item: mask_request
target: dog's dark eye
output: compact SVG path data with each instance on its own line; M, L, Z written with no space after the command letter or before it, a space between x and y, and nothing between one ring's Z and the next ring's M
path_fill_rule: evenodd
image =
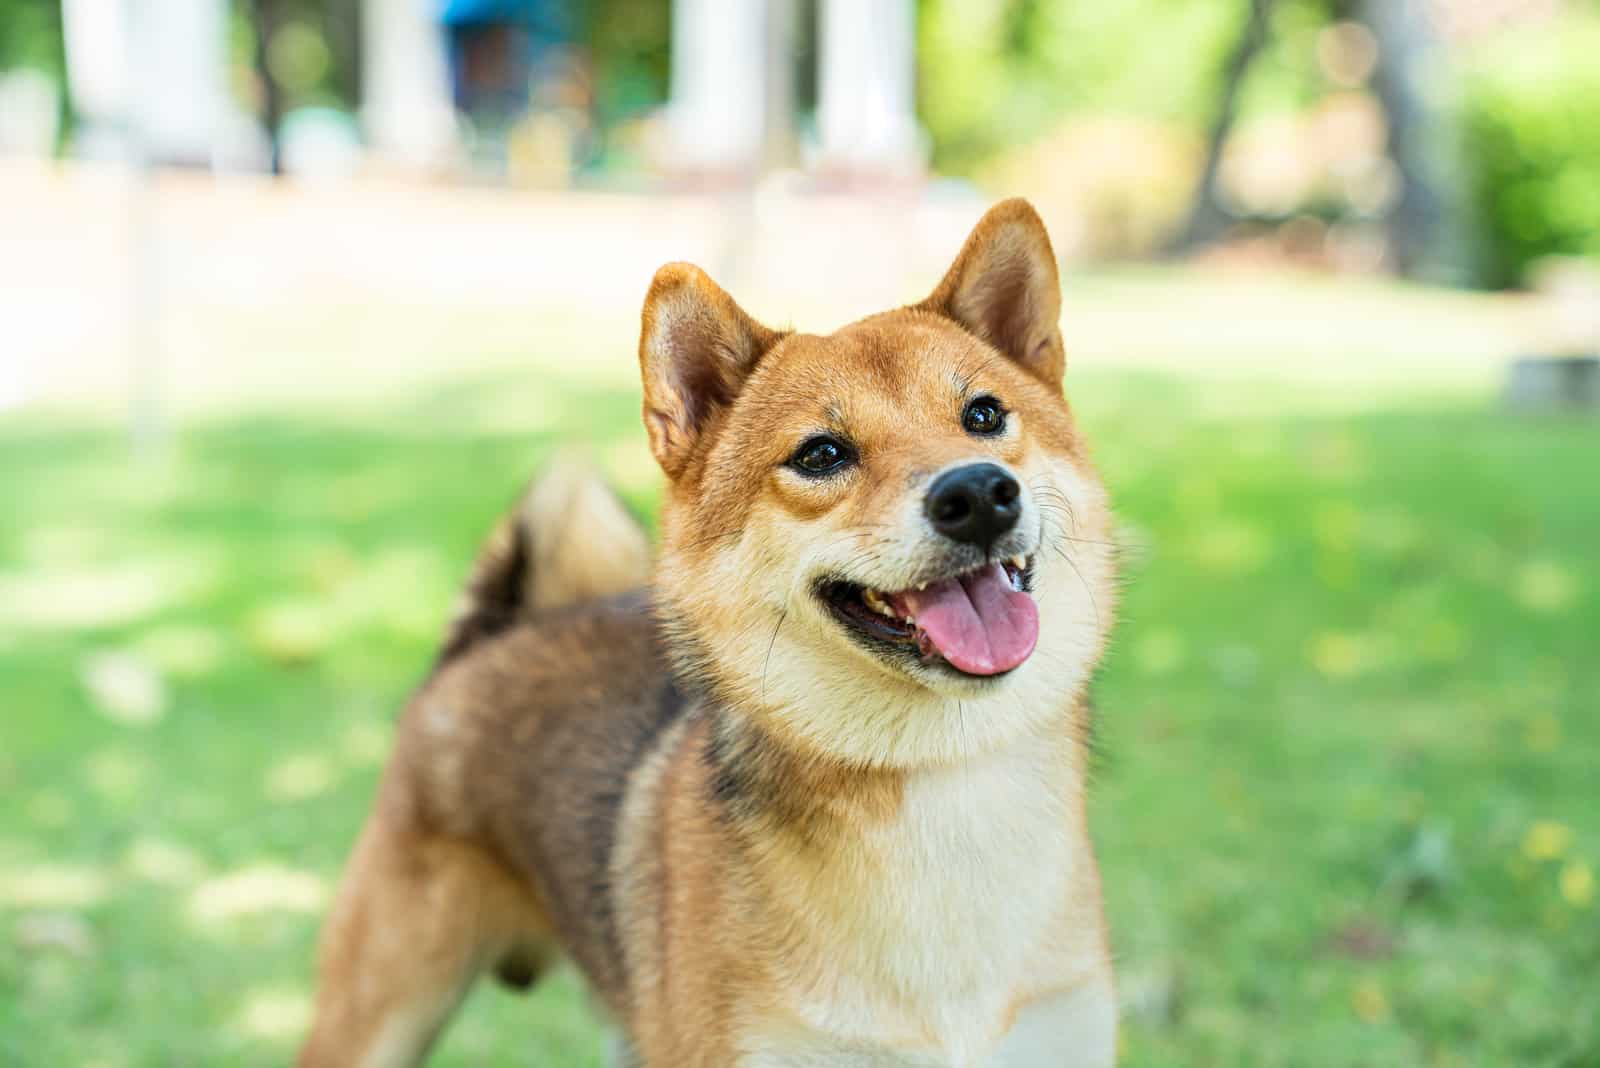
M798 448L789 461L789 465L807 475L824 475L843 467L853 459L853 452L848 445L832 437L819 436L807 440Z
M966 406L962 418L963 427L970 433L980 435L992 435L1003 429L1005 424L1005 413L998 400L992 397L984 396L973 400Z

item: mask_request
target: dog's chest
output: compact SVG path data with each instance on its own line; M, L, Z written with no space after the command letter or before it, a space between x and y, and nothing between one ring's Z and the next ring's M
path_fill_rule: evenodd
M1078 857L1067 798L1074 796L1064 764L1051 753L1022 752L996 757L972 767L921 775L910 780L895 818L871 827L820 869L805 916L808 967L790 973L804 977L790 990L790 1007L817 1038L865 1043L929 1044L938 1064L976 1064L1001 1038L1018 995L1039 977L1030 975L1050 926L1061 917Z

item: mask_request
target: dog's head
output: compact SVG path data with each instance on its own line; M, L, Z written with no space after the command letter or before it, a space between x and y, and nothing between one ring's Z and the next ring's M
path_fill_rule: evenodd
M645 421L653 453L668 477L657 597L676 649L699 679L794 745L853 762L900 767L959 760L1058 717L1081 690L1103 647L1113 595L1110 514L1062 391L1059 278L1046 231L1030 205L1013 199L987 213L936 290L921 304L863 319L824 337L775 331L756 323L697 268L679 263L658 271L644 307L641 346Z

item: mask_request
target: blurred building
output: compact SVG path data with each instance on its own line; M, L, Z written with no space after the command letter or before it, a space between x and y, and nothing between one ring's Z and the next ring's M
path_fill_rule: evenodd
M794 100L798 8L791 0L744 3L738 0L676 0L673 10L673 53L670 116L670 164L681 171L731 174L748 172L783 156L796 141ZM893 176L919 172L926 160L925 140L915 114L915 8L913 0L820 0L816 5L816 139L806 162L819 171L853 175Z
M926 160L926 138L915 116L915 1L902 0L671 0L670 86L653 163L668 174L715 179L745 179L766 168L799 164L832 175L875 177L919 174ZM359 0L359 41L350 60L359 128L347 121L350 143L389 165L432 171L461 167L512 174L532 166L539 180L567 177L594 136L592 75L583 47L589 5L568 0ZM279 140L276 159L314 168L304 145L284 145L289 138L336 153L342 124L327 105L283 109L273 58L290 53L282 35L307 33L304 23L275 24L256 6L257 70L249 74L265 98L248 104L263 113L255 126L230 87L227 0L62 0L68 75L76 116L75 151L89 157L147 157L162 164L260 166L274 154L250 143L270 127ZM815 122L801 134L799 84L815 85Z

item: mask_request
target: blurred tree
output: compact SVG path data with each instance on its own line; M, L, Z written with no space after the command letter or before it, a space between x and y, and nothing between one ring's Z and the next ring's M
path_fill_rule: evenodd
M1455 214L1456 228L1447 228L1444 208L1451 196L1439 167L1440 133L1445 120L1430 104L1421 82L1434 44L1428 15L1421 0L1359 0L1359 14L1378 39L1378 58L1372 82L1388 122L1388 153L1401 179L1399 196L1387 219L1390 252L1400 273L1409 276L1429 275L1444 280L1465 281L1465 270L1445 266L1465 260L1464 215ZM1454 278L1438 277L1449 272Z
M59 88L59 129L64 132L70 111L70 102L66 80L60 0L0 0L0 72L15 68L31 68L51 75Z
M272 72L269 57L270 44L279 25L278 0L248 0L253 36L253 52L252 59L259 89L260 118L267 134L270 154L270 169L273 174L281 174L281 161L278 149L278 135L284 111L283 95Z
M932 138L934 165L945 171L969 174L1001 150L1034 140L1069 114L1095 112L1146 117L1196 128L1204 122L1213 78L1210 58L1232 33L1232 7L1189 0L1123 0L1115 4L1073 0L918 0L919 113Z
M1463 282L1469 242L1464 215L1446 211L1452 200L1439 158L1448 145L1447 119L1431 106L1423 85L1434 45L1425 0L1240 0L1239 27L1216 80L1215 107L1209 124L1205 154L1187 222L1169 247L1174 251L1186 251L1217 240L1237 221L1221 200L1220 174L1229 138L1244 109L1245 87L1256 65L1288 23L1312 29L1355 20L1368 27L1377 43L1377 61L1372 76L1372 88L1385 117L1386 150L1400 180L1398 197L1384 220L1392 263L1400 274Z
M647 111L665 99L669 73L671 8L668 0L585 0L584 4L597 91L596 108L603 126Z
M272 170L279 171L277 140L284 115L293 108L310 105L328 105L352 111L360 105L361 63L361 0L237 0L251 31L250 62L254 69L258 88L257 111L272 141Z
M1247 0L1236 39L1225 57L1218 83L1217 102L1207 135L1205 155L1200 178L1187 221L1175 244L1176 249L1188 249L1214 240L1225 232L1234 218L1221 204L1219 183L1222 160L1229 136L1238 118L1243 87L1252 65L1267 44L1274 0Z
M64 67L62 48L61 7L59 0L0 0L0 69L26 66L60 75Z
M1600 264L1600 123L1595 122L1595 103L1600 97L1600 5L1594 13L1573 11L1569 17L1485 37L1458 57L1463 89L1460 106L1469 215L1481 228L1477 262L1485 284L1510 287L1524 282L1545 257L1587 256Z

